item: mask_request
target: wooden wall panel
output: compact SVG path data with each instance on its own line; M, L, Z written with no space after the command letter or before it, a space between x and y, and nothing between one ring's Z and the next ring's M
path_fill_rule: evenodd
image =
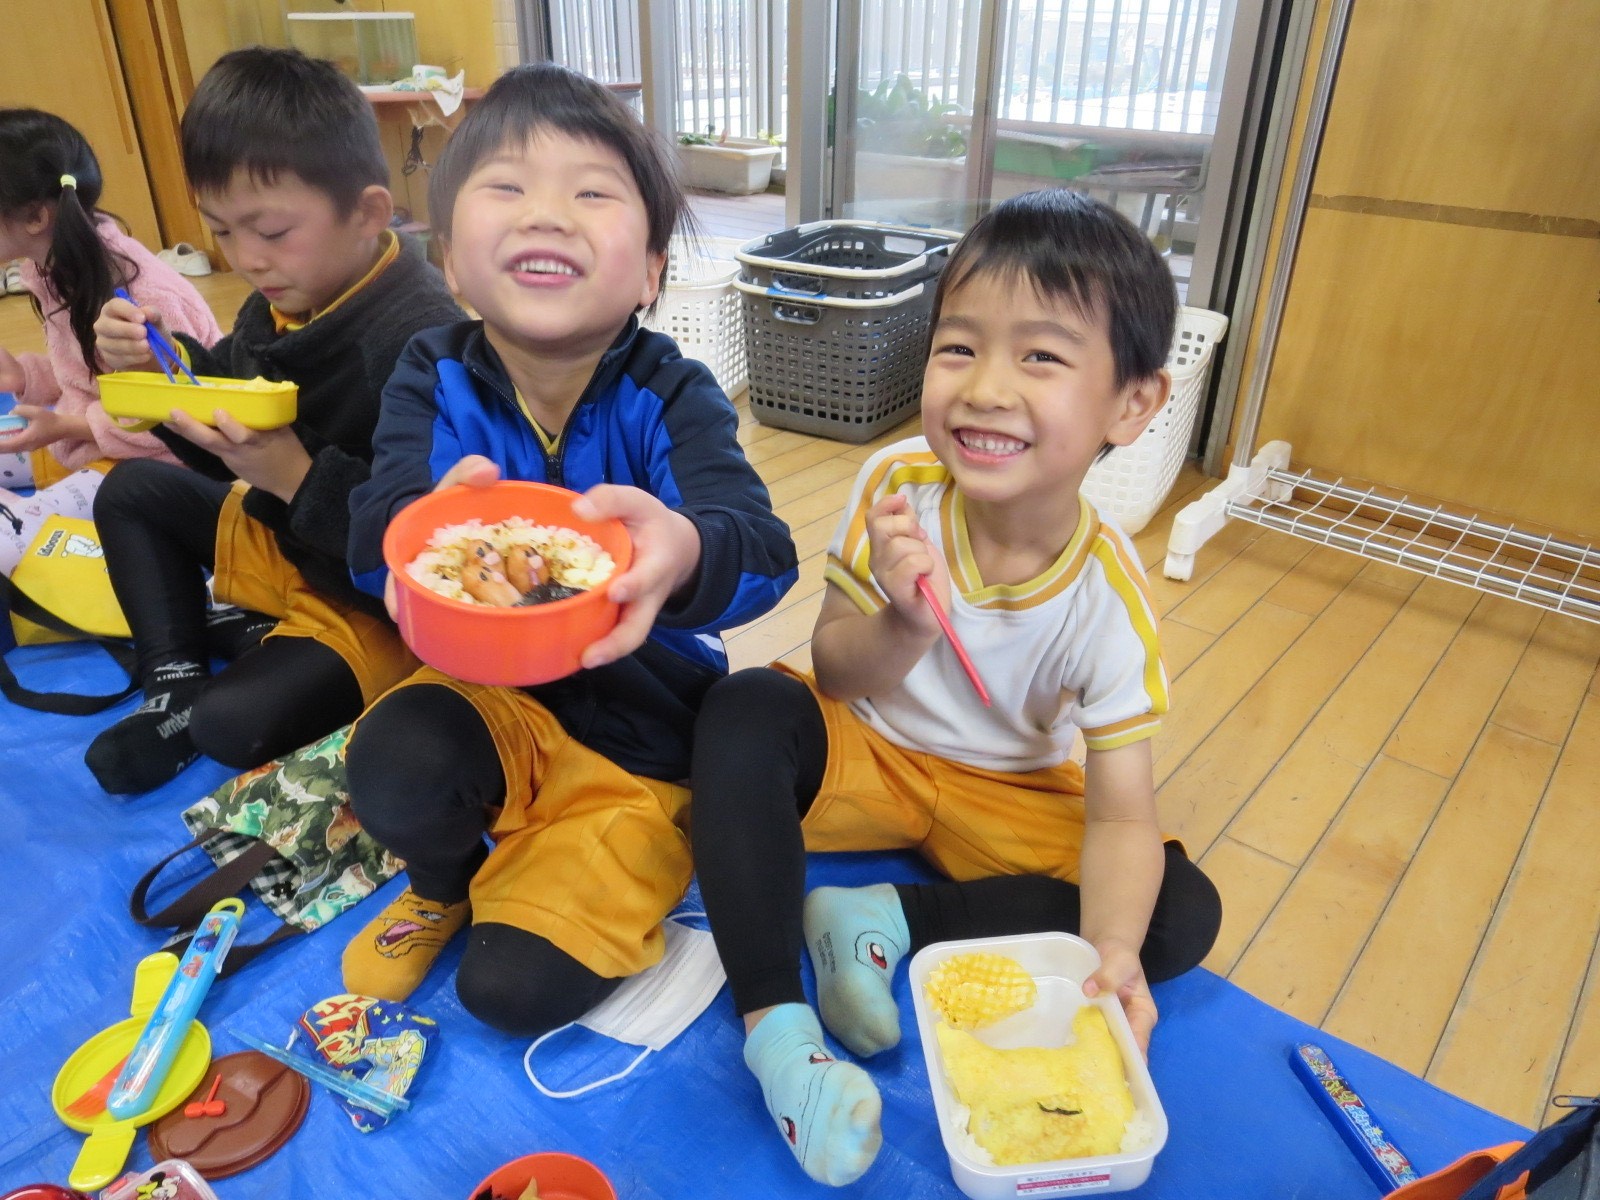
M1593 0L1455 0L1448 4L1398 0L1364 0L1354 5L1314 189L1327 195L1354 195L1560 217L1595 218L1600 197L1600 86L1596 86L1596 64L1600 62L1600 6Z
M105 0L5 0L0 7L0 42L6 55L6 69L0 73L0 105L35 107L56 113L79 128L94 149L106 181L101 204L125 220L136 238L155 248L162 244L137 132Z
M1258 441L1289 440L1296 464L1385 483L1584 535L1600 535L1600 374L1599 241L1315 209L1308 213Z
M179 116L192 88L181 29L177 27L175 7L167 0L158 8L148 0L108 0L109 6L143 154L146 175L161 229L160 244L171 246L183 242L203 245L207 237L183 170L179 132Z
M1592 539L1600 532L1600 314L1600 138L1600 90L1590 85L1600 50L1600 8L1590 0L1461 1L1366 0L1354 5L1255 444L1288 439L1296 462L1326 474L1363 478L1445 501L1454 510L1481 510ZM1319 26L1310 55L1315 62L1331 0L1318 0ZM1309 69L1299 96L1302 111L1313 83ZM1250 333L1251 359L1261 334L1259 315Z

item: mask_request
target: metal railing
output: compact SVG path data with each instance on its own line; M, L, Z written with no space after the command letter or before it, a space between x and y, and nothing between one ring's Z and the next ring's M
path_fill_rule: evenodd
M677 94L677 125L680 130L752 138L783 134L787 121L786 68L787 25L785 0L677 0L677 45L682 84Z
M1011 10L1005 78L1024 80L1021 88L1008 97L1001 110L1013 119L1182 133L1210 133L1214 129L1218 104L1212 81L1220 87L1226 44L1223 0L1058 0L1029 6L1018 4Z
M636 0L547 0L553 59L604 83L638 82L641 76L639 34Z
M1213 130L1234 0L1016 0L1009 7L1003 44L999 117L1006 121L1207 134ZM679 79L675 100L677 129L745 137L782 133L786 123L786 0L676 0ZM859 78L866 89L903 75L926 94L972 111L980 0L863 0ZM640 77L636 0L548 0L554 57L605 82L635 81Z
M674 91L676 130L751 138L783 134L787 118L786 75L786 0L676 0L679 87ZM606 83L637 82L641 77L637 0L548 0L553 58Z
M1016 0L1007 13L1000 78L1003 82L998 112L1001 120L1210 134L1218 108L1213 79L1219 87L1234 0ZM863 0L860 78L865 89L903 74L927 94L972 110L979 0Z

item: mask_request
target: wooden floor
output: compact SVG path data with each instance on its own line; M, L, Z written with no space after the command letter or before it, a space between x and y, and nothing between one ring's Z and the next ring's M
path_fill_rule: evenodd
M1227 909L1220 942L1206 965L1262 999L1513 1120L1541 1124L1551 1093L1600 1091L1600 627L1421 577L1249 525L1232 523L1198 554L1192 581L1178 584L1160 576L1167 529L1177 508L1211 484L1189 466L1163 512L1135 539L1151 577L1175 703L1155 746L1162 819L1219 884ZM857 469L874 447L914 431L914 423L861 447L758 425L740 397L741 440L794 534L801 560L800 581L775 611L729 638L736 667L782 659L802 665L821 596L824 551ZM25 297L0 299L0 346L36 350L40 339ZM226 327L246 290L230 274L197 281Z
M740 196L709 192L695 191L688 194L688 204L702 236L738 238L748 242L786 227L785 195L777 192L764 192L746 196Z

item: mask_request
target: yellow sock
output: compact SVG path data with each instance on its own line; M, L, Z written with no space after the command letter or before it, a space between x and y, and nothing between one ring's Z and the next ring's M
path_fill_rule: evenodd
M449 939L465 924L470 914L470 901L443 904L425 899L407 889L346 946L342 959L343 983L349 992L397 1002L405 1001L425 977Z

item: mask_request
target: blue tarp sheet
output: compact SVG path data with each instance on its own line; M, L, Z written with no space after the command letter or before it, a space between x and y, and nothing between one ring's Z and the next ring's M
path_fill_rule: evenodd
M454 955L449 953L411 1003L441 1023L435 1054L423 1067L411 1109L371 1135L356 1131L329 1095L316 1088L303 1128L275 1157L215 1186L221 1200L262 1200L304 1195L323 1200L467 1200L474 1185L502 1162L536 1150L559 1149L589 1157L610 1175L622 1200L708 1200L835 1195L804 1178L776 1134L740 1058L741 1034L725 990L683 1037L621 1081L570 1101L545 1098L523 1076L524 1042L489 1031L460 1009L451 982ZM57 1068L84 1039L126 1016L134 968L162 939L128 919L128 892L146 868L188 839L178 812L227 775L206 759L157 792L128 800L100 793L81 762L87 740L135 703L92 718L53 717L0 705L0 821L8 844L0 890L0 1192L43 1179L64 1182L83 1137L58 1123L47 1097ZM1211 973L1199 971L1155 990L1162 1011L1151 1066L1172 1134L1140 1196L1360 1200L1379 1193L1288 1067L1288 1053L1299 1040L1323 1044L1396 1142L1422 1171L1436 1169L1468 1150L1526 1136L1526 1131L1255 1000ZM322 931L290 941L213 988L201 1013L219 1055L242 1049L235 1031L281 1041L306 1006L341 990L338 961L343 945L401 884L397 882ZM883 1092L885 1145L875 1166L848 1194L904 1200L956 1196L933 1117L904 971L897 980L906 1039L868 1065ZM116 672L100 650L75 646L24 648L6 656L27 686L85 691L112 690ZM556 1089L617 1071L635 1052L576 1029L540 1047L541 1079ZM900 854L814 856L811 881L852 884L924 878L922 866ZM251 897L244 940L270 930L274 918ZM129 1163L147 1167L151 1160L141 1132ZM198 851L186 865L197 873L205 863Z

